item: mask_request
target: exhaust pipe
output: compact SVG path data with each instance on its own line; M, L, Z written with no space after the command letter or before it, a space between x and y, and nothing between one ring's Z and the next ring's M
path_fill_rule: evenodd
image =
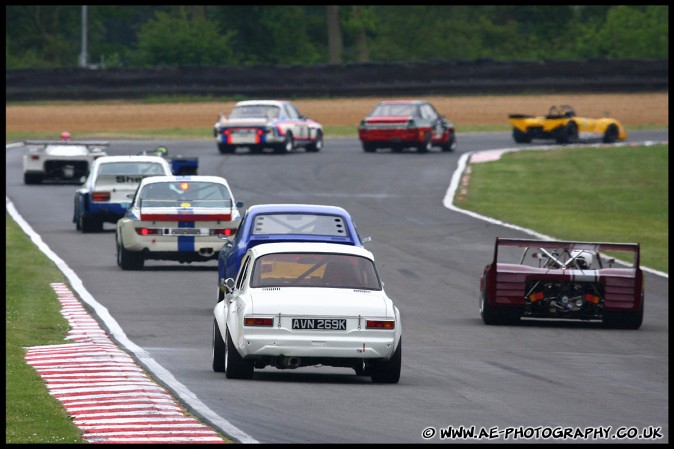
M292 357L284 357L281 359L279 368L284 369L294 369L299 367L301 363L301 362L300 358L290 356Z

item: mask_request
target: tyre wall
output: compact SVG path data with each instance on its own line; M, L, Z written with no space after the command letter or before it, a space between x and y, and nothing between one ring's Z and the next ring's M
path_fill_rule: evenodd
M263 65L244 67L193 67L138 69L118 69L74 68L6 71L6 101L126 99L138 99L146 96L185 95L218 97L271 98L291 98L359 96L512 94L516 93L625 92L668 91L668 60L636 60L518 61L505 62L486 60L470 61L439 61L412 63L371 63L336 65L307 65L303 66Z

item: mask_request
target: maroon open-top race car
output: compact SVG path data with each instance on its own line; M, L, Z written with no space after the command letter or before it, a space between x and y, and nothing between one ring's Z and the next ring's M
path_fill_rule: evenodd
M513 324L524 318L599 320L608 328L637 329L642 325L644 308L644 292L643 273L640 267L640 247L638 243L599 243L591 242L496 238L493 261L486 266L480 280L479 308L483 321L487 324Z

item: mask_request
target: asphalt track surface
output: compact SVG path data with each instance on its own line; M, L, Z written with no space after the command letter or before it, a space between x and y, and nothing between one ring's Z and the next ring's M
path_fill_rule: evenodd
M419 443L508 441L513 442L668 442L668 277L649 271L646 275L645 324L637 331L603 329L599 323L526 320L518 326L485 326L478 313L478 282L483 266L491 259L495 237L531 237L531 233L463 213L448 206L446 196L457 168L471 152L515 147L508 133L460 134L458 150L452 154L435 150L427 154L379 152L364 153L354 138L329 139L321 153L298 152L286 155L252 155L241 149L234 155L219 155L212 141L179 142L137 141L112 142L110 154L131 154L166 143L172 153L199 157L200 173L226 176L237 198L246 205L285 202L331 204L346 208L355 218L361 235L374 238L365 246L373 252L387 291L401 309L404 341L401 381L395 385L374 385L369 378L355 376L352 370L326 367L281 371L271 367L257 372L252 380L229 380L211 370L211 332L217 273L215 262L188 265L150 261L142 272L125 272L116 267L113 225L96 234L78 234L72 221L75 185L24 186L20 161L25 148L11 148L6 151L6 195L26 221L81 280L84 299L99 304L92 309L116 340L127 349L190 409L237 441L269 443ZM628 144L668 139L667 131L630 133ZM448 428L485 430L481 439L442 436Z

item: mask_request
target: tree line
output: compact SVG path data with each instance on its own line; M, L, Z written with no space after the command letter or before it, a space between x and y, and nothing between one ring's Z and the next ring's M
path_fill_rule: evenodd
M436 60L475 60L483 58L497 60L608 59L668 59L668 5L561 5L541 6L513 5L441 6L331 5L206 5L196 6L162 5L123 6L103 5L28 6L8 5L6 9L6 69L76 67L85 48L89 65L108 68L186 67L243 66L261 64L338 64L372 62L414 62Z

